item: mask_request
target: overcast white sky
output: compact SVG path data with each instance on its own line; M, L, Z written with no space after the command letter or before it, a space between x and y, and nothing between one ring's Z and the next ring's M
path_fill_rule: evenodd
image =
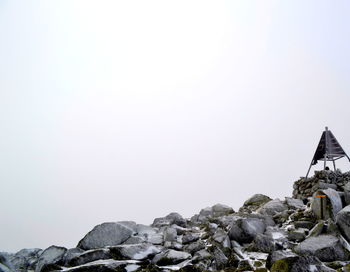
M296 1L98 1L48 0L36 1L0 0L0 180L1 184L0 211L0 251L15 251L27 247L47 247L53 244L72 247L95 225L108 221L131 220L148 224L155 218L176 211L188 218L206 206L223 203L238 209L247 198L255 193L264 193L273 198L291 196L293 182L306 172L324 127L328 125L346 151L350 152L350 76L350 32L349 1ZM350 168L344 160L341 166L344 171Z

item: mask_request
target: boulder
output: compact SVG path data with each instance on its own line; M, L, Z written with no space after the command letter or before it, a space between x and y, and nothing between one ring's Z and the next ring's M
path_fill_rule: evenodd
M187 226L187 222L186 221L180 214L174 212L167 215L167 216L154 219L154 222L152 223L152 227L155 227L160 228L165 226L169 226L173 224L183 227L185 227Z
M272 199L271 198L265 195L261 194L256 194L254 195L244 202L243 207L241 207L239 211L242 212L251 212L257 210L259 207L268 202Z
M282 202L282 201L278 199L274 199L266 203L257 210L260 214L262 214L272 216L277 215L275 214L283 212L287 210L289 210L288 209L287 205Z
M327 189L325 190L319 190L314 193L313 198L311 205L311 208L313 212L318 219L327 219L330 218L334 219L336 215L342 208L342 201L340 196L338 192L333 189ZM323 218L322 218L321 209L321 200L323 203ZM316 195L326 195L326 197L316 197Z
M251 242L258 233L264 233L266 226L262 219L255 218L240 218L236 220L235 220L231 226L231 227L228 234L230 238L240 243L247 243Z
M119 261L111 259L106 259L108 260L99 260L92 262L87 263L82 265L69 268L65 268L59 271L66 272L110 272L123 271L127 271L124 269L128 264L129 266L130 262L126 261ZM135 262L133 262L130 264L135 264Z
M223 247L225 248L229 248L231 247L231 243L228 234L223 229L219 228L218 228L212 237L212 240L219 244Z
M35 272L37 272L46 271L51 269L54 270L60 266L57 266L63 264L63 258L67 250L66 248L53 245L43 251L39 257L35 270Z
M275 251L277 247L276 246L274 240L270 237L266 235L258 233L255 237L253 241L248 248L249 251L263 252L267 253L271 253Z
M234 210L230 207L226 205L222 204L214 204L216 205L212 206L212 217L219 217L227 215L234 213Z
M42 253L42 250L38 248L32 248L30 249L23 249L18 252L11 257L10 260L11 264L13 265L16 270L31 270L35 269L35 266L40 254Z
M286 203L289 208L294 209L305 209L306 207L306 206L301 199L292 198L288 197L286 197L285 200Z
M164 230L163 234L164 236L164 241L168 241L172 242L177 240L177 232L175 228L170 227L166 227Z
M12 271L16 269L12 264L10 260L10 258L14 257L10 254L5 252L0 252L0 272L8 272Z
M107 222L109 223L104 223L96 226L78 243L77 247L85 250L101 248L107 246L112 246L121 244L129 238L134 232L130 227L122 223L116 222Z
M321 263L319 259L313 256L296 256L298 257L290 258L280 259L273 263L270 271L273 272L328 272L336 272L336 271L332 269L327 267L323 264Z
M336 217L336 222L338 226L340 231L349 243L350 241L350 205L348 205L340 211L338 213Z
M198 240L198 241L193 242L184 246L183 250L192 254L206 248L205 244L202 240Z
M157 254L161 252L162 248L163 247L155 246L152 244L146 243L143 243L139 244L121 245L117 246L109 247L109 251L110 250L112 255L115 258L121 257L125 259L136 260L143 260L152 257Z
M68 266L69 263L72 259L81 254L85 251L79 248L71 248L67 250L63 258L63 262L65 266Z
M182 238L182 243L185 244L191 243L199 239L200 237L200 233L189 232L185 234L184 234Z
M170 249L167 250L162 252L156 255L155 256L152 261L152 263L162 266L163 265L171 265L180 263L183 261L191 258L191 254L190 254L186 252L178 251Z
M322 235L315 237L310 237L305 240L295 247L295 252L299 254L305 255L309 255L314 256L318 258L322 261L328 262L338 260L347 260L350 256L348 251L343 247L340 241L337 237L330 235Z
M98 260L111 259L112 257L110 250L106 248L102 248L100 249L94 249L86 251L77 255L76 255L70 259L67 263L70 266L77 266L91 262Z

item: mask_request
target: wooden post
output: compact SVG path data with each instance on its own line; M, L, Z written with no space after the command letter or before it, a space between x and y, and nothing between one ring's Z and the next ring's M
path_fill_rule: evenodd
M321 219L324 219L323 207L324 203L323 202L323 198L327 197L325 196L327 195L317 195L315 196L320 198L320 215Z

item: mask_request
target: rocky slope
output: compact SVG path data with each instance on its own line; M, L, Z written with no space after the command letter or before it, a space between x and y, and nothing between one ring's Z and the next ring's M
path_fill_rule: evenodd
M172 213L164 217L156 218L151 226L139 224L131 221L108 222L96 226L79 241L76 247L68 249L60 246L51 246L45 249L23 249L14 254L0 252L0 272L25 271L43 272L48 271L82 272L139 271L225 271L229 272L250 271L306 272L325 271L350 271L350 204L348 195L350 190L349 173L319 171L313 177L306 180L302 178L294 184L294 198L272 199L265 195L257 194L248 199L236 213L231 207L219 204L204 209L189 219L185 219L177 213ZM319 194L325 195L322 206Z

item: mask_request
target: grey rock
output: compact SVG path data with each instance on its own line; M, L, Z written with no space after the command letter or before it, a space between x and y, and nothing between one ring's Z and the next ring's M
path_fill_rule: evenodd
M122 243L125 244L137 244L142 243L147 241L148 240L144 237L140 236L133 236L129 237L125 242Z
M156 234L151 234L147 236L147 240L148 242L153 244L155 245L159 245L163 244L164 240L163 238L163 234L161 233L154 233Z
M273 216L278 213L288 210L288 209L287 205L282 202L282 201L278 199L274 199L266 203L257 210L260 213L266 215Z
M338 192L332 189L327 189L325 190L319 190L315 193L311 204L311 208L316 217L320 219L326 219L330 218L334 219L336 215L342 208L342 202ZM321 218L321 201L323 201L323 218ZM316 197L316 195L326 195L326 197Z
M157 254L161 252L162 248L162 247L152 245L154 244L145 243L141 243L143 244L138 244L122 245L110 247L109 248L110 251L113 256L121 256L122 258L134 260L143 260L152 257Z
M265 195L261 194L256 194L254 195L244 202L244 204L242 208L240 208L240 211L251 210L249 211L254 211L264 204L272 200L271 199L271 198Z
M109 223L104 223L96 226L78 243L77 247L85 250L101 248L107 246L111 246L118 245L122 243L128 239L134 232L133 230L124 223L114 222L107 222Z
M162 252L158 254L153 258L152 263L159 265L171 265L180 263L185 260L189 259L192 257L190 253L169 249L167 250Z
M219 228L218 228L212 237L213 241L217 242L219 244L225 248L229 248L231 247L231 243L228 234L223 229Z
M350 242L350 205L348 205L340 211L338 213L336 217L336 222L338 226L340 231L347 241Z
M228 263L228 259L225 254L224 254L220 248L214 246L211 250L212 256L213 254L213 258L215 261L215 269L218 270L223 269L226 265Z
M0 272L12 272L15 271L11 269L7 266L1 263L0 264Z
M186 221L180 214L176 213L170 213L170 214L164 217L156 218L152 224L152 227L156 227L158 228L166 226L169 226L173 224L183 227L185 227L187 226L187 222Z
M301 199L298 199L287 197L286 196L285 200L288 207L292 209L305 209L306 207Z
M267 253L271 253L275 251L276 250L276 246L274 240L270 237L266 235L258 233L255 237L253 241L248 248L249 250L250 251L263 252Z
M197 233L189 232L185 234L184 234L182 238L182 242L183 244L187 244L195 241L199 239L200 237L200 233Z
M67 263L70 266L77 266L91 262L98 260L111 259L112 257L110 250L106 248L103 248L99 249L94 249L86 251L82 253L71 258Z
M85 264L78 266L77 266L70 268L66 268L59 271L70 272L109 272L124 271L126 270L122 268L130 264L128 261L121 261L110 259L106 259L108 260L99 260Z
M317 223L310 231L308 235L308 237L318 236L322 234L325 228L325 222L323 221L321 221Z
M178 240L177 239L177 232L175 228L170 227L166 227L164 230L163 234L164 236L164 241L170 241L170 242Z
M288 239L295 242L300 242L304 240L305 240L306 236L306 234L305 229L295 229L297 230L293 230L288 233Z
M65 266L68 266L69 262L75 257L83 253L85 251L79 248L71 248L67 250L63 258L63 262Z
M23 249L18 252L11 257L10 260L11 264L13 265L16 270L27 270L31 269L32 270L34 269L39 256L42 252L42 250L38 248L33 248L29 249Z
M288 260L288 259L291 260L298 258L298 255L291 251L277 250L279 251L274 251L270 254L269 255L266 261L266 266L269 270L271 268L272 264L279 260L285 259Z
M194 253L203 249L205 249L205 243L201 240L197 240L199 241L196 241L184 246L183 249L183 250L192 254L194 254Z
M54 246L50 246L50 247L44 250L41 254L38 260L35 270L35 272L39 272L51 269L57 268L59 264L63 264L63 258L67 250L66 248L62 247Z
M264 233L266 226L264 222L260 219L256 218L240 218L235 221L234 221L228 234L231 239L235 240L240 243L247 243L251 242L258 233Z
M230 207L226 205L222 204L214 204L216 205L212 206L212 217L219 217L227 215L234 213L234 210Z
M350 256L346 249L344 249L340 241L337 237L330 235L321 235L316 237L310 237L305 240L295 247L295 252L299 254L316 256L318 258L322 261L329 261L327 262L338 260L346 260Z

